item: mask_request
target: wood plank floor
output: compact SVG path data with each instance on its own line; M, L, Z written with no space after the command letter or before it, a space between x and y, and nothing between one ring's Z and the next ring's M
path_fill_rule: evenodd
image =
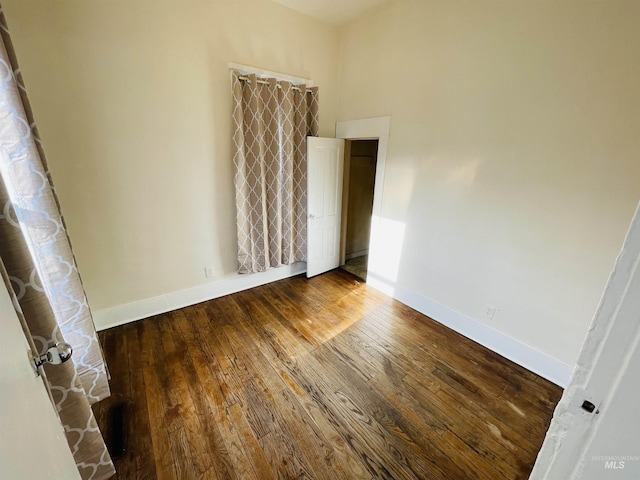
M101 332L100 336L111 373L112 397L93 407L103 431L109 404L126 401L127 453L116 460L117 479L265 479L288 478L331 479L527 479L562 390L556 386L369 287L345 271L337 270L310 280L296 277Z

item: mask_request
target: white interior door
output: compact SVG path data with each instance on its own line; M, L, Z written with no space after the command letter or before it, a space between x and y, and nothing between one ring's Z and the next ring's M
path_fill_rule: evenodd
M640 399L640 376L638 368L640 361L640 208L636 214L580 353L574 373L557 408L530 478L536 480L568 479L575 480L640 479L640 422L637 411Z
M311 277L335 268L339 266L340 241L344 155L344 139L308 137L307 148L308 167L307 176L308 188L307 195L308 233L307 278Z
M29 354L29 347L5 286L0 284L0 330L2 334L2 353L0 357L0 478L5 479L79 479L80 476L67 443L64 432L41 378L36 376Z

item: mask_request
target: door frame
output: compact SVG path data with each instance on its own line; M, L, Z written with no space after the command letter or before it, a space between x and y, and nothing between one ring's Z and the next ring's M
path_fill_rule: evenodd
M574 371L557 407L530 477L533 480L544 480L554 478L582 478L583 469L603 468L602 475L606 474L607 459L585 458L586 453L594 440L602 423L609 421L622 422L635 414L635 403L630 411L616 411L608 408L626 393L619 388L626 372L637 367L629 361L636 350L640 348L640 327L637 320L640 303L637 293L640 283L640 206L638 206L623 245L581 349ZM595 407L589 410L583 405L586 400ZM635 424L629 420L630 429ZM638 448L640 440L633 447Z
M375 264L378 253L376 238L381 224L382 215L383 193L386 165L387 152L390 133L391 116L385 116L356 120L336 122L336 138L345 139L345 158L350 152L350 141L357 140L378 140L378 148L376 162L376 170L374 182L374 192L371 228L369 234L370 241L368 265L368 271L375 271ZM340 264L344 264L345 253L344 248L344 230L341 234ZM346 193L343 188L343 196ZM370 283L368 275L367 283ZM345 226L343 220L343 231Z

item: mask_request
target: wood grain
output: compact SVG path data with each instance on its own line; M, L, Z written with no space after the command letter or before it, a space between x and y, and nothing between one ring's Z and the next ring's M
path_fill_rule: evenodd
M310 279L299 276L104 331L99 333L111 374L112 397L94 406L99 425L105 430L109 405L126 402L128 451L115 461L118 479L265 479L288 478L330 479L527 479L561 392L558 387L360 282L349 273L338 270Z

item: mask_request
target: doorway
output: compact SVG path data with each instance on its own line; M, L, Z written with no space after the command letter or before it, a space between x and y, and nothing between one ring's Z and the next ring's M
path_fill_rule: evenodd
M346 141L345 149L344 176L342 215L341 256L341 267L366 282L374 198L374 192L379 141L375 139Z

